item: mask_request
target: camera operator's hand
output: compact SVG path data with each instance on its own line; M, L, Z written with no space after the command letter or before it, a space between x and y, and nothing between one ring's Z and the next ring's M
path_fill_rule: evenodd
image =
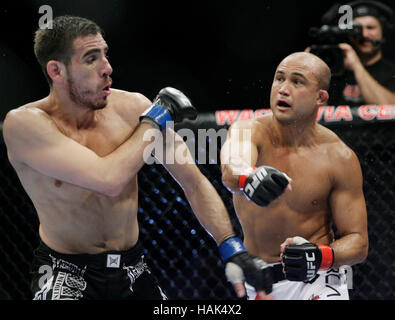
M341 43L337 45L339 46L339 48L343 51L344 59L344 64L345 68L353 72L358 68L363 66L358 55L352 46L346 43Z

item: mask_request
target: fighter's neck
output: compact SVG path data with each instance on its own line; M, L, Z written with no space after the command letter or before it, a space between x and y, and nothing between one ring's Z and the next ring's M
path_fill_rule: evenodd
M86 129L92 127L96 124L96 111L76 104L66 95L58 91L51 90L48 97L49 107L47 111L53 117L61 121L71 127L75 127L77 129Z
M315 121L297 122L287 124L274 121L274 125L275 129L273 133L274 133L276 141L278 145L286 147L292 147L307 146L312 144L315 140L317 133L317 125Z

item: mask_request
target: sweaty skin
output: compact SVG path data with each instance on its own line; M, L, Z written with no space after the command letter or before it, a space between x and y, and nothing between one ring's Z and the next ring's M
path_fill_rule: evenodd
M110 89L112 68L107 57L108 46L100 33L76 38L73 43L73 53L69 65L51 59L47 64L47 72L53 82L49 95L45 98L12 110L7 115L2 128L9 158L24 188L34 205L40 221L39 234L44 243L57 252L68 254L81 253L98 253L110 250L125 250L135 246L139 235L137 216L138 208L138 195L137 174L145 163L145 155L150 155L156 145L153 140L163 136L163 141L172 141L172 147L163 146L164 152L171 154L175 152L183 155L183 162L163 163L166 169L181 186L190 205L202 225L218 244L234 233L227 211L217 192L197 167L184 141L174 131L167 129L161 133L148 123L139 123L139 116L151 105L151 101L139 93Z
M245 238L245 246L250 253L260 257L267 262L274 263L280 260L281 246L286 240L289 245L291 237L300 236L313 243L331 245L335 253L334 267L357 264L366 258L368 245L366 207L362 187L362 174L358 159L353 151L341 141L336 134L316 122L317 109L328 101L327 89L330 79L330 70L320 58L308 53L295 53L285 58L279 65L275 73L270 98L272 113L253 120L236 121L230 128L227 139L221 151L222 178L224 183L233 194L234 207L240 219ZM290 179L290 187L281 195L264 208L248 200L237 184L240 174L249 172L251 166L258 167L262 165L271 166L285 173ZM331 228L332 220L335 224L340 238L333 242L334 235Z
M351 154L336 136L328 130L320 126L317 129L314 140L304 146L297 149L289 146L282 146L275 133L275 129L271 123L271 114L259 118L252 123L254 130L254 139L261 142L257 145L258 155L255 166L267 165L286 173L292 180L292 191L288 190L267 207L260 207L251 202L242 194L236 192L233 196L235 209L241 221L245 236L245 245L251 254L259 256L268 262L278 262L280 245L288 236L299 235L314 243L329 244L333 239L333 234L330 228L330 211L327 199L333 186L327 172L332 168L332 160L337 157L333 153L339 152L338 147Z
M110 249L115 250L121 250L132 247L138 240L137 208L138 209L137 175L132 178L119 195L112 197L45 175L15 158L11 151L10 160L15 169L22 184L33 203L37 211L40 222L39 234L45 243L56 251L63 253L74 253L78 252L97 253ZM96 121L94 125L86 129L74 130L63 121L51 113L52 106L48 98L29 104L17 111L27 115L34 126L35 117L45 121L56 130L83 146L91 150L100 157L105 157L113 152L130 137L138 124L138 117L127 118L118 106L125 103L127 99L134 99L136 114L140 111L145 109L147 102L139 95L128 94L119 90L111 89L108 105L103 109L95 112ZM45 157L40 160L46 162ZM103 172L103 177L108 173Z

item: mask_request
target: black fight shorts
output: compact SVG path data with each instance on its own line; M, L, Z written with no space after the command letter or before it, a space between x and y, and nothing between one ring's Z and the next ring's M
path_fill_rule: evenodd
M133 248L123 251L109 251L98 254L60 254L51 249L42 242L34 252L34 258L31 270L32 278L31 289L34 300L115 300L167 300L166 296L158 284L157 280L151 272L144 260L143 250L139 242Z

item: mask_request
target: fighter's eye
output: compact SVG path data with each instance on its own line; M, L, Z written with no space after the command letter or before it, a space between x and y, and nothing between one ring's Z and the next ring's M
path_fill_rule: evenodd
M304 82L300 79L296 78L292 81L297 85L302 85Z
M95 56L91 56L86 59L88 60L86 60L88 64L89 64L93 63L96 59L96 57Z

